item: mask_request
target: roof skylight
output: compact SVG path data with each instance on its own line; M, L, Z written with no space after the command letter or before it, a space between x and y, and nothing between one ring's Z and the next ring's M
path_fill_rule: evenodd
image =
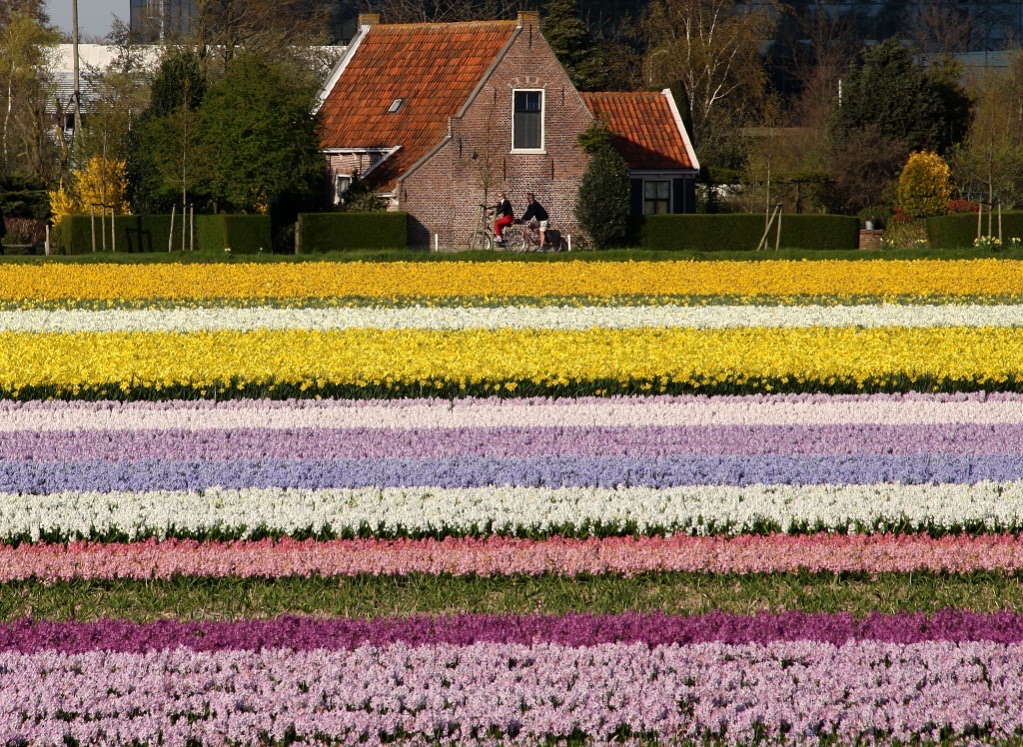
M389 113L396 113L402 106L405 102L405 98L398 98L393 101L388 110Z

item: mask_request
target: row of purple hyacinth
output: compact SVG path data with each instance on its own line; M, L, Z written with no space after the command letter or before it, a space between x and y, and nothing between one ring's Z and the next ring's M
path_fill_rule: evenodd
M476 744L529 745L563 743L569 737L594 745L710 742L731 745L771 742L791 745L909 743L1004 742L1023 733L1023 647L1011 643L935 641L913 644L861 641L838 646L810 641L734 645L720 643L657 647L620 643L580 648L547 643L362 647L352 651L284 650L198 652L184 648L146 653L0 653L0 744L161 745L167 746L287 743L458 745Z
M804 426L576 427L421 429L305 429L267 430L256 428L203 430L97 431L26 431L0 432L0 459L49 461L82 460L133 461L148 459L217 461L279 459L445 459L467 455L503 458L618 456L640 457L897 454L1023 454L1023 424L845 425Z
M866 640L903 644L939 641L955 642L988 641L1004 644L1023 644L1023 614L1014 612L981 613L947 609L930 614L914 613L883 614L875 611L860 620L847 613L812 613L795 611L744 616L717 611L703 615L683 616L660 613L628 613L616 615L573 613L560 616L463 614L447 617L417 617L376 619L291 617L230 622L186 622L167 619L144 624L125 620L66 622L22 619L0 625L0 651L82 653L95 650L138 653L182 647L197 651L284 649L307 650L349 650L364 646L385 646L400 643L412 646L442 644L464 646L479 643L522 644L548 643L572 647L596 646L608 643L641 643L651 646L679 644L727 643L732 645L765 644L776 641L810 641L837 645Z
M509 459L469 456L461 458L427 460L375 459L302 460L296 459L237 460L229 462L142 460L135 462L112 462L96 460L49 462L13 461L0 462L0 492L30 494L58 493L68 491L101 491L201 490L217 486L228 488L291 488L302 489L380 487L411 487L470 488L488 486L561 487L613 487L634 486L657 488L703 485L747 486L760 484L839 485L891 483L902 484L975 484L982 481L1014 481L1023 479L1023 456L1015 455L924 455L696 457L554 457Z

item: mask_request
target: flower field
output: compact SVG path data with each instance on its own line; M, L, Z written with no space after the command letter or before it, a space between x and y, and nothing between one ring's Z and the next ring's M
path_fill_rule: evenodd
M0 745L473 745L1020 744L1023 736L1023 283L1023 262L980 260L951 262L455 263L152 265L10 265L0 271Z

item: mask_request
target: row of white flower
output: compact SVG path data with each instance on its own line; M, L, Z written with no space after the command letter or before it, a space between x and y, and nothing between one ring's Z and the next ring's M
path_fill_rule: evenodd
M131 430L260 428L267 429L331 428L381 428L582 427L704 426L719 425L934 424L954 423L975 424L1023 423L1023 397L1011 394L935 396L914 394L906 395L794 395L698 397L660 397L502 400L486 399L367 401L343 400L308 400L275 402L247 400L215 404L207 401L176 401L161 403L73 402L0 402L0 432L72 430Z
M253 538L267 535L300 536L424 536L508 534L518 536L677 532L705 535L756 532L846 531L857 532L906 531L940 532L965 530L1023 531L1023 481L975 484L903 485L898 484L789 486L759 485L750 487L706 486L667 489L631 488L622 489L490 487L471 489L407 488L322 489L212 489L201 492L160 491L132 493L71 492L39 496L0 494L0 541L21 541L165 537Z
M269 308L227 308L104 310L25 310L0 312L0 331L25 332L103 332L146 331L189 332L204 330L306 329L311 330L336 330L356 328L445 330L514 328L553 330L663 328L680 327L701 329L843 327L1023 327L1023 305L921 305L875 304L836 306L695 306L537 307L515 306L488 308Z

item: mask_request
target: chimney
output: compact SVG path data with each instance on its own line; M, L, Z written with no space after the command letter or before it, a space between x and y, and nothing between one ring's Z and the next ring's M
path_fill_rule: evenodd
M540 23L540 15L539 11L518 11L518 23L519 27L534 26L538 27Z
M360 13L358 16L358 23L359 27L366 26L378 25L380 21L380 15L377 13Z

